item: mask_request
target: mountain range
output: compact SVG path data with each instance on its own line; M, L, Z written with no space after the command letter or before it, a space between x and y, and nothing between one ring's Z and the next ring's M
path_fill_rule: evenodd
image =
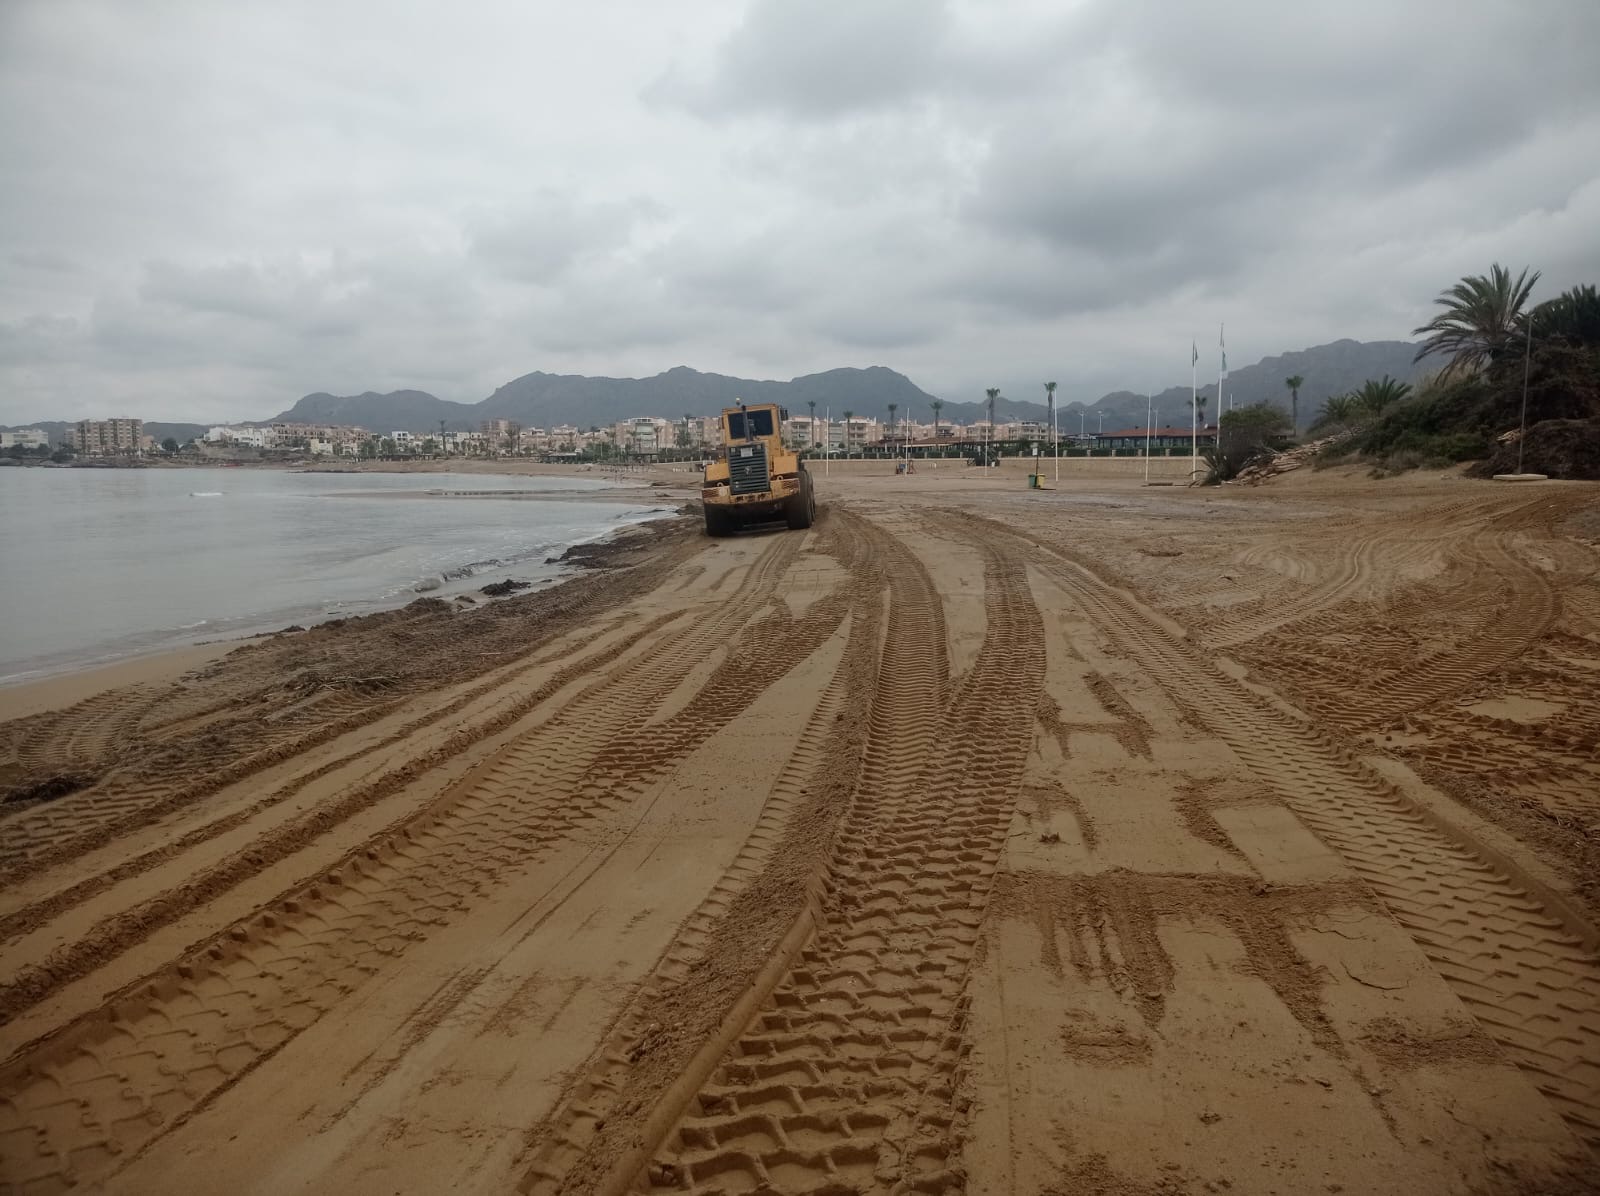
M847 408L860 415L887 415L887 404L895 401L903 412L919 406L924 412L934 399L901 374L881 366L836 369L783 382L744 379L679 367L645 379L531 373L509 381L476 405L452 402L415 390L345 396L317 393L306 396L271 421L353 424L376 430L437 431L442 420L446 430L475 430L484 419L506 418L527 426L603 426L634 416L712 415L741 398L748 403L775 402L787 406L792 413L806 414L812 401L819 413L831 409L837 418Z
M645 379L530 373L508 382L475 405L445 400L419 389L341 396L320 392L307 395L279 415L249 423L295 422L356 425L380 432L456 430L475 430L484 419L507 418L526 426L605 425L633 416L711 415L740 397L747 402L778 402L794 415L830 411L887 420L889 403L897 403L897 418L929 422L935 398L902 374L882 366L836 369L781 381L742 379L679 366ZM1416 345L1399 341L1362 342L1346 339L1268 358L1233 371L1225 384L1226 396L1236 407L1263 400L1288 411L1290 396L1283 380L1301 375L1299 414L1301 428L1311 423L1323 400L1386 374L1413 383L1427 370L1413 361ZM1063 431L1089 430L1100 425L1144 426L1147 396L1119 390L1090 403L1064 402L1058 404ZM1176 385L1152 396L1161 421L1183 425L1189 415L1190 389ZM1044 420L1045 403L1002 395L996 402L997 417ZM985 401L943 402L941 420L966 424L985 415ZM172 436L182 441L204 432L204 425L152 422L145 429L159 440ZM1215 378L1198 389L1208 400L1206 414L1215 419L1217 387ZM55 436L66 423L49 421L16 426L42 428Z

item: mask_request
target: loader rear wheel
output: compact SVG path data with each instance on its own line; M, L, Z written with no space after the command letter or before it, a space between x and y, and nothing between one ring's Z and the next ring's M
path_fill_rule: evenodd
M810 527L814 521L815 503L811 477L808 472L802 470L800 474L801 487L799 492L788 500L785 509L785 515L788 527L795 530L802 530Z

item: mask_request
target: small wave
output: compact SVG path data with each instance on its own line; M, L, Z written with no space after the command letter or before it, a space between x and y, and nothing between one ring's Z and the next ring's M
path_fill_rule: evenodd
M498 558L490 558L485 560L472 562L443 571L440 577L445 581L457 580L469 578L481 572L502 567L506 563Z
M219 497L223 495L223 492L213 491L206 491L204 492L190 492L190 497Z

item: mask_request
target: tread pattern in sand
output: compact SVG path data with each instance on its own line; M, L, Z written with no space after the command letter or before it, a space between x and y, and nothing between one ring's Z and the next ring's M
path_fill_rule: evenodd
M363 847L315 883L296 890L183 960L7 1063L0 1071L0 1154L47 1187L94 1177L114 1168L235 1083L381 968L583 824L636 801L679 759L834 632L844 614L840 605L818 601L775 651L736 653L674 724L653 733L657 750L644 762L629 748L629 728L643 722L664 693L712 647L734 639L752 613L766 608L799 543L796 537L777 537L759 556L735 591L704 619L668 636L645 667L624 668L580 693L559 715L466 776L450 793L396 831Z
M1087 570L1060 555L1042 566L1074 596L1094 620L1125 645L1195 719L1221 737L1255 774L1270 782L1290 807L1370 885L1468 1007L1579 1134L1592 1145L1600 1144L1600 958L1585 945L1586 930L1568 909L1552 909L1542 888L1467 835L1432 818L1326 736L1281 712L1211 665ZM991 524L995 536L1015 535Z
M704 1086L645 1178L652 1186L706 1192L728 1188L800 1191L835 1185L860 1192L957 1184L954 1096L964 1049L965 983L999 852L1021 779L1043 675L1043 632L1021 562L984 546L988 631L976 661L953 695L936 733L945 749L931 765L884 774L882 789L867 782L842 831L814 938ZM923 689L925 709L935 695Z
M42 803L0 803L0 879L14 880L106 844L128 831L394 712L411 695L484 674L528 655L528 616L554 631L645 591L704 545L688 537L686 523L661 533L667 550L643 566L616 574L579 576L555 588L456 615L427 602L363 619L361 634L343 637L319 631L252 642L192 677L205 683L125 687L67 708L0 726L0 739L24 780L68 771L87 782L65 797Z

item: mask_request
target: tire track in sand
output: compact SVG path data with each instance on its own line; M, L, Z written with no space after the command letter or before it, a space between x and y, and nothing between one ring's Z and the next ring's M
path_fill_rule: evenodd
M250 842L247 846L175 886L102 919L80 937L52 952L42 966L24 967L0 986L0 1023L10 1019L205 904L213 902L274 864L287 860L316 839L479 742L509 728L566 687L611 664L680 616L676 612L650 620L611 646L574 661L533 690L419 756L409 758L329 802L316 804L306 815ZM167 863L183 850L199 844L299 791L298 778L232 817L204 826L170 846L141 855L0 919L6 938L29 931L114 883ZM435 719L428 717L408 726L407 731L420 730ZM335 765L366 754L364 748ZM494 684L515 680L521 669Z
M1043 628L1020 560L978 539L985 562L986 637L938 724L936 758L901 767L888 791L862 784L830 865L812 939L713 1071L641 1182L655 1188L707 1192L726 1190L942 1191L961 1188L954 1104L966 1017L965 984L995 868L1021 780L1044 673ZM599 1188L614 1192L634 1177L622 1166Z
M1207 620L1199 635L1212 648L1233 648L1341 602L1371 584L1381 562L1386 572L1420 559L1447 544L1457 542L1469 536L1481 520L1464 524L1453 522L1456 516L1473 510L1485 516L1490 504L1479 498L1430 507L1416 516L1435 524L1451 520L1448 530L1428 537L1411 520L1403 530L1384 530L1377 517L1356 523L1322 546L1333 554L1329 577L1307 590L1265 610Z
M667 637L646 663L627 666L578 695L558 715L471 773L427 809L349 854L314 883L296 888L163 971L113 996L104 1007L25 1049L0 1069L0 1159L7 1174L25 1175L43 1191L106 1175L217 1098L420 938L431 934L575 828L639 800L650 780L634 765L630 734L706 652L733 639L749 616L767 606L801 539L775 536L732 594L704 619ZM713 730L822 641L843 615L818 603L785 644L764 646L765 671L744 658L739 677L720 672L684 713ZM661 758L656 773L667 772L676 760Z
M1555 623L1560 614L1560 598L1554 585L1534 568L1518 559L1505 544L1509 533L1499 533L1473 541L1472 552L1482 570L1501 578L1510 593L1504 603L1460 641L1443 651L1386 676L1379 676L1342 696L1343 721L1366 725L1380 724L1406 712L1445 700L1522 656Z
M554 651L537 652L521 663L495 671L489 679L471 686L443 704L430 707L390 733L351 748L294 775L268 793L232 813L211 820L182 835L0 915L0 944L9 942L109 888L166 863L182 853L241 826L327 776L380 753L394 754L421 732L437 726L481 700L511 689L511 684L529 672L583 651L618 626L614 619L575 642L563 642ZM557 673L558 685L545 685L515 700L502 712L452 734L448 752L455 753L502 729L591 668L606 666L667 620L655 620L630 632L614 650L604 649ZM386 770L378 780L358 787L371 801L391 790L394 783L411 779L429 765L427 752ZM331 805L321 804L315 815L326 826ZM348 791L335 805L356 808Z
M835 509L829 512L856 550L848 583L853 594L851 638L836 676L742 854L664 954L655 975L593 1058L590 1067L536 1135L523 1190L542 1194L624 1184L641 1170L754 1008L769 995L814 929L829 858L839 826L862 792L902 792L933 748L949 673L941 605L927 569L899 541L860 517ZM828 763L808 773L807 756L823 749ZM804 783L803 802L786 796L793 786Z
M578 576L552 589L442 618L434 611L401 610L367 617L357 642L412 663L395 678L346 675L371 672L370 659L355 660L353 651L323 653L301 641L265 641L236 649L226 670L215 668L206 688L235 692L227 719L207 721L176 737L148 734L136 726L154 702L171 702L178 713L215 708L215 702L182 685L170 685L150 696L123 689L11 728L38 758L24 768L31 776L51 775L50 745L84 722L92 728L114 716L125 734L108 769L93 784L61 799L9 812L0 804L0 877L13 881L104 845L167 814L388 715L415 694L472 678L518 659L558 629L652 589L672 569L705 546L679 526L664 534L665 549L650 560L619 572Z
M1144 613L1135 601L1047 544L992 522L973 519L991 538L1027 545L1038 567L1064 586L1095 622L1141 661L1174 702L1224 741L1253 773L1272 784L1292 810L1372 888L1464 1003L1590 1147L1600 1147L1600 962L1594 930L1571 908L1504 857L1422 808L1322 732L1285 714L1224 673Z

